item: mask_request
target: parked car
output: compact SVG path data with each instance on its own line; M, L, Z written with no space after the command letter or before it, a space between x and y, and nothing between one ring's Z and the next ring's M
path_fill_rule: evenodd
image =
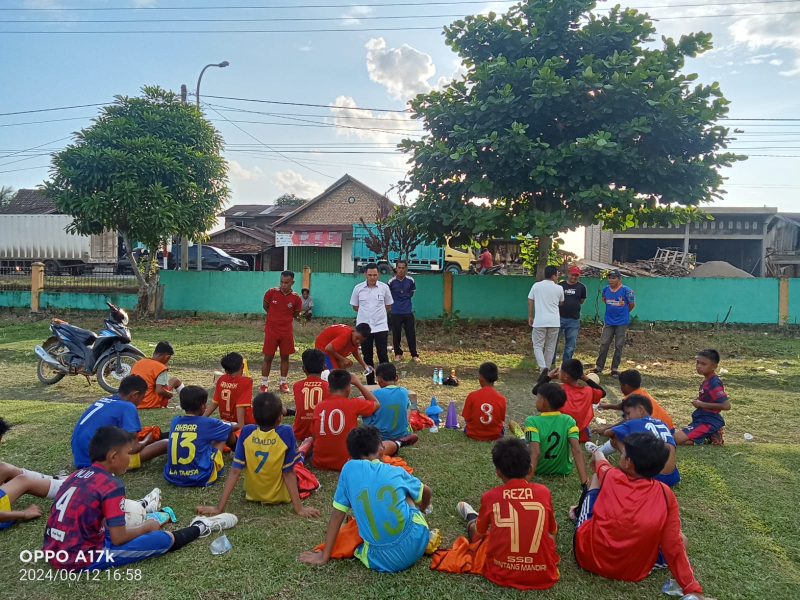
M202 270L208 270L231 271L244 271L249 270L249 265L246 261L232 257L224 251L218 248L204 244L202 247ZM172 246L172 250L169 255L167 264L169 269L179 269L181 260L181 247L178 243ZM195 270L197 267L197 245L193 245L189 247L188 258L188 266L189 270Z

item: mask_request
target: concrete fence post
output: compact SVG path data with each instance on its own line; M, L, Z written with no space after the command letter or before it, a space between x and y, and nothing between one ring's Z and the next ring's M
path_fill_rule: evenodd
M34 262L31 267L31 312L35 313L40 311L40 295L44 286L44 263L40 262Z
M302 270L302 289L310 289L311 273L311 268L308 266L304 266Z
M443 303L443 313L451 313L453 310L453 273L449 271L445 271L444 274Z
M789 320L789 280L786 276L779 278L779 325L786 325Z

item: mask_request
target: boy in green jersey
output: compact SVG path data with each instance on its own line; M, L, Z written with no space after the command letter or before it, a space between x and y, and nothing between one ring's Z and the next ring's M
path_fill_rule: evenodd
M541 414L527 417L525 424L525 433L530 449L533 472L538 475L557 474L567 475L572 472L573 462L576 463L582 487L588 482L585 462L578 439L579 431L574 418L569 415L558 412L568 398L562 386L547 383L537 387L536 408Z

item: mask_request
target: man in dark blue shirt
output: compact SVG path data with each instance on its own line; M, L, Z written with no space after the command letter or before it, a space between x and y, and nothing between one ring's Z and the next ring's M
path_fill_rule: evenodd
M396 275L388 283L394 302L391 307L391 319L395 360L402 360L403 352L401 345L401 334L404 327L409 350L413 360L419 363L419 358L416 345L415 321L412 304L412 297L416 289L414 279L406 275L407 269L407 263L400 259L396 264L395 271Z

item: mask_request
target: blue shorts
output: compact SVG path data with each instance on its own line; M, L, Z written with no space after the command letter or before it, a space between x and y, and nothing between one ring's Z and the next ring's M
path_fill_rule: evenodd
M354 553L355 557L359 558L368 568L381 572L397 572L405 570L414 564L422 557L429 542L430 531L423 515L418 510L413 513L411 522L406 528L403 534L391 544L379 546L371 545L366 541L357 547Z
M723 424L701 421L697 421L693 420L690 424L682 430L685 435L696 444L701 444L708 438L719 430L723 425Z
M117 567L142 560L147 558L161 555L169 551L173 543L173 537L165 531L150 532L137 537L127 543L117 546L111 542L110 535L106 530L104 548L105 552L103 556L83 570L99 570Z
M576 525L576 530L585 522L591 519L593 515L593 506L597 499L600 489L589 489L583 496L581 504L578 507L578 511Z
M8 512L12 510L10 499L2 489L0 489L0 510ZM9 521L0 523L0 530L6 529L15 523L17 521Z
M662 482L671 487L679 483L681 479L678 471L677 466L671 473L667 474L659 474L654 477L655 480Z
M325 369L330 370L332 370L336 367L334 367L330 357L326 354L324 354L324 361Z

